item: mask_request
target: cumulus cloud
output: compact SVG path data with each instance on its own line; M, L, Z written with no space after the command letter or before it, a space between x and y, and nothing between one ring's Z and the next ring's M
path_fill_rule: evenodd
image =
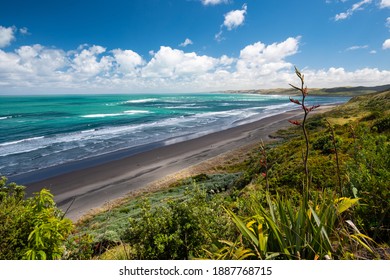
M372 86L381 84L390 78L390 71L384 70L380 70L376 68L368 68L358 69L354 71L348 71L341 67L339 68L332 67L326 70L310 70L308 69L304 71L306 80L313 81L311 84L312 87L329 87L344 86L348 85L352 86L367 85L372 85Z
M364 5L369 4L373 1L371 0L363 0L361 1L356 3L352 5L352 7L345 12L340 13L336 15L334 19L337 21L346 19L353 15L355 11L360 10L362 10Z
M241 10L235 10L231 11L224 15L225 18L224 21L223 25L229 30L236 28L244 23L246 12L247 14L247 6L248 5L244 4Z
M389 49L390 49L390 39L386 39L388 40L385 40L382 46L382 47L384 50Z
M14 34L15 28L13 27L6 27L0 26L0 48L2 48L8 46L15 38Z
M192 40L191 40L188 38L186 38L184 42L179 45L179 46L184 47L189 46L187 45L192 45L193 44Z
M283 41L270 44L260 41L243 47L237 57L231 57L224 55L217 57L203 55L193 52L187 52L167 46L161 46L159 50L150 53L151 57L147 60L134 51L121 49L107 50L104 46L90 45L83 45L75 50L69 51L39 45L23 46L8 52L0 49L0 75L1 93L11 93L16 91L41 93L45 92L117 92L180 92L234 89L285 87L296 79L293 66L289 58L299 52L300 42L300 37L290 37ZM343 68L330 67L332 68L319 70L303 69L308 82L309 87L324 87L354 85L378 85L383 81L390 80L390 71L367 68L348 71ZM384 43L384 47L390 48L390 39Z
M107 56L99 57L99 55L105 52L107 49L101 46L97 46L93 45L92 47L87 48L81 47L82 49L80 53L76 53L72 61L72 67L76 72L86 76L92 76L97 75L104 71L110 69L112 61L111 57Z
M287 62L285 58L294 54L297 53L299 44L299 37L295 38L289 38L283 42L267 45L261 42L257 42L242 49L236 66L238 75L243 79L250 79L246 82L260 80L264 77L268 77L268 81L277 78L278 73L283 71L292 67L291 63Z
M201 0L202 4L205 5L215 5L223 3L227 3L230 1L228 0Z
M380 4L380 8L390 8L390 0L381 0Z
M171 78L178 78L183 75L190 75L206 73L207 72L215 67L217 63L217 59L207 56L200 56L193 52L189 53L186 53L180 50L170 48L172 47L161 46L160 49L149 62L142 70L142 76L148 78L152 77Z
M112 52L114 56L114 60L115 60L118 66L118 70L123 73L126 74L134 75L138 72L137 68L145 63L141 56L135 52L131 50L126 50L116 49L112 51Z

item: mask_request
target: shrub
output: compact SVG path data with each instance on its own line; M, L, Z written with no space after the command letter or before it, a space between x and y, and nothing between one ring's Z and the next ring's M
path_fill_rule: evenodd
M346 163L347 167L347 175L348 181L346 187L350 195L360 197L362 202L357 209L356 213L360 226L374 238L386 242L390 242L390 203L390 191L389 187L390 177L390 143L386 136L368 133L368 128L361 126L357 130L357 138L354 144L353 151L353 157Z
M7 184L7 179L3 176L0 181L0 259L61 259L64 249L63 244L73 227L71 220L63 218L63 214L56 206L53 199L53 195L47 190L43 189L32 198L24 199L24 187L14 184L16 183Z
M209 197L206 192L195 188L191 193L187 193L185 200L172 200L165 206L151 208L149 201L144 201L140 206L142 210L139 218L131 218L129 227L124 236L124 241L128 242L134 251L132 257L136 259L189 259L195 256L202 256L202 244L209 244L213 236L226 236L228 231L229 222L225 215L222 214L222 209L218 206L221 202L214 198Z
M388 116L374 122L374 123L372 127L375 130L380 133L390 130L390 116Z

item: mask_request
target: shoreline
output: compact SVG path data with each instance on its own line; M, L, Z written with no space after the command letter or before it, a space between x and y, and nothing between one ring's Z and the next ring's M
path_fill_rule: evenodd
M31 194L45 187L49 189L53 195L58 207L64 211L68 209L66 216L75 222L86 214L115 200L121 199L135 192L142 190L156 182L160 182L178 172L185 174L184 170L200 164L216 157L259 142L262 138L265 142L271 138L267 137L278 130L289 126L287 120L302 116L301 110L294 110L267 117L257 121L202 136L197 138L175 143L168 145L158 145L154 147L148 147L143 151L131 155L131 149L117 152L93 159L88 162L75 162L71 168L67 165L55 167L57 172L54 176L46 177L51 173L51 169L36 171L37 180L31 183L27 183L27 194ZM334 107L334 105L321 106L315 113L321 113ZM34 172L28 175L34 176Z

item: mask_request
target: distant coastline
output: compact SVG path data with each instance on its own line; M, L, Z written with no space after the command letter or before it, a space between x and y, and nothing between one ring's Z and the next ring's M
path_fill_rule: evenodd
M310 95L321 96L354 96L373 93L390 89L390 84L384 84L386 85L373 86L369 87L365 86L360 86L350 87L346 86L344 87L322 88L310 88L309 91ZM276 88L272 89L249 89L235 90L231 90L217 91L223 93L251 94L276 95L286 95L293 96L298 94L297 91L292 88Z

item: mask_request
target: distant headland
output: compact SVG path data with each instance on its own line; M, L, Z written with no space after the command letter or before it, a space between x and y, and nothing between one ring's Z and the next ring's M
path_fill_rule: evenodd
M335 96L353 96L373 93L388 90L390 89L390 83L385 85L375 86L366 87L368 86L354 86L356 87L348 86L343 87L323 88L310 88L309 91L310 95ZM273 89L254 89L232 90L228 90L220 91L218 92L227 93L254 94L261 94L270 95L274 94L283 95L295 95L298 93L292 88L275 88Z

